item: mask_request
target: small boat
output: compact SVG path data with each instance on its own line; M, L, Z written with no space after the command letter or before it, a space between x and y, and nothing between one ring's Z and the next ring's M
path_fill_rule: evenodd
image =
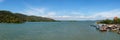
M120 27L118 33L119 35L120 33Z
M117 33L120 34L120 31Z
M107 31L107 27L103 25L99 27L99 30L102 31Z

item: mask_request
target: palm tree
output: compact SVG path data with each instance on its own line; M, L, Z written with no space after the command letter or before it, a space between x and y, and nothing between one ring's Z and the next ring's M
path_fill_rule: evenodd
M118 22L118 17L116 16L115 18L114 16L113 23L117 24Z

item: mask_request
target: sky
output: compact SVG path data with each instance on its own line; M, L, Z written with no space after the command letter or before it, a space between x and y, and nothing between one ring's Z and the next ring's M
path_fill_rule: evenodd
M32 15L45 17L52 18L56 20L98 20L107 19L111 19L115 17L115 16L120 17L119 14L120 16L120 0L0 0L0 10L6 10L11 11L15 13L17 13L15 12L27 15Z

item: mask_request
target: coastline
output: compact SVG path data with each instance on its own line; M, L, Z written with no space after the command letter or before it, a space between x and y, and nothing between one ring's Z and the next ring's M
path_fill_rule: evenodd
M97 24L97 23L94 25L90 25L94 27L98 30L102 32L109 32L107 31L111 32L115 32L119 34L120 34L120 24Z

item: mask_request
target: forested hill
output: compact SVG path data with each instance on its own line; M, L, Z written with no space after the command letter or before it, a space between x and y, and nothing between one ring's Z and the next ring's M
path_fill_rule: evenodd
M51 22L56 21L54 19L42 17L34 16L30 16L18 13L14 13L9 11L4 10L0 10L0 23L18 23L31 22Z

